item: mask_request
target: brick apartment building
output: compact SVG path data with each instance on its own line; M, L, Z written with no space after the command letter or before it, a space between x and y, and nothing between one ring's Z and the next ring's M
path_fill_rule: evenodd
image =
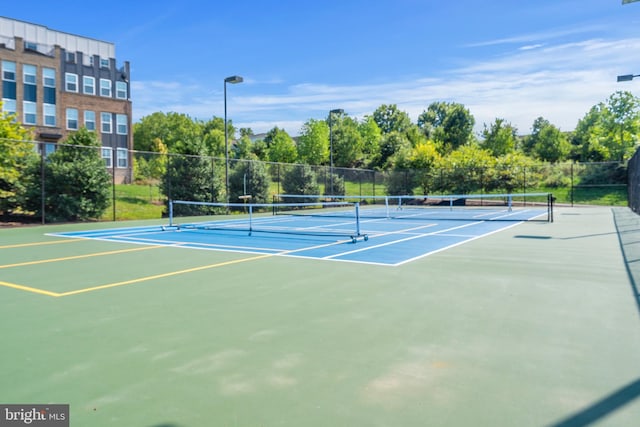
M101 155L110 171L115 174L116 182L131 182L132 164L131 151L133 147L129 63L125 61L119 68L115 60L115 44L53 30L43 26L0 16L0 57L2 76L2 110L16 115L19 122L34 131L35 141L42 142L46 152L54 151L57 143L63 143L69 134L83 127L96 132L102 141Z

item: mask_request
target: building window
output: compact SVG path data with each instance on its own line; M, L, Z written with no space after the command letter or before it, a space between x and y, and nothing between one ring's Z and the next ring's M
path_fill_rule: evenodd
M96 119L95 112L93 111L85 111L84 114L84 125L87 130L91 131L95 131L96 129Z
M67 50L66 55L66 62L69 63L76 63L76 56L75 52L68 52Z
M56 126L56 106L51 104L43 104L43 108L44 124L46 126Z
M43 68L43 77L44 95L43 102L46 104L56 104L56 79L55 70L48 68Z
M2 111L8 114L16 114L16 104L17 106L16 100L3 98L2 101Z
M127 149L121 148L117 148L117 167L120 168L127 168L128 166L128 154Z
M24 43L24 48L25 50L36 51L38 50L38 46L37 43L26 41Z
M23 104L23 117L24 115L23 123L29 125L36 125L37 123L36 103L32 102L24 101Z
M111 134L112 132L112 114L103 112L101 114L101 127L102 133Z
M111 168L112 166L112 149L103 147L101 151L101 155L105 162L105 164L107 168Z
M126 115L118 114L116 116L116 133L120 135L127 135L128 132L127 117Z
M65 85L66 91L71 92L78 92L78 78L77 74L69 73L65 73Z
M110 67L110 63L109 59L101 58L100 59L100 68L104 68L109 69Z
M78 128L78 109L68 108L66 110L66 115L67 129L72 130L77 130Z
M35 65L30 65L24 64L23 67L23 82L26 84L30 84L35 85L36 83L36 73L37 69Z
M100 79L100 95L104 97L112 97L111 81L107 79Z
M37 102L36 70L37 70L36 66L24 64L23 67L23 101Z
M2 61L2 77L3 81L14 81L15 83L16 77L16 64L15 62L7 61Z
M127 83L125 82L119 81L117 82L116 83L116 98L119 99L127 99Z
M84 94L95 95L95 78L93 77L87 76L83 76L83 92Z
M17 99L16 86L16 63L9 61L2 61L2 90L3 98L8 99Z

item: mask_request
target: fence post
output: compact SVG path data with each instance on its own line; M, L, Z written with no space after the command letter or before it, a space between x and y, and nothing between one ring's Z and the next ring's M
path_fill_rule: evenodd
M113 216L113 220L115 223L116 219L116 188L115 184L116 180L116 160L117 162L116 153L116 148L112 146L111 150L112 164L112 194Z
M570 189L570 195L571 207L575 206L574 205L574 164L572 161L570 169L570 180L571 184Z
M40 174L41 196L41 222L43 226L46 222L46 211L45 213L46 206L45 199L46 195L45 186L45 155L46 145L43 141L40 144Z

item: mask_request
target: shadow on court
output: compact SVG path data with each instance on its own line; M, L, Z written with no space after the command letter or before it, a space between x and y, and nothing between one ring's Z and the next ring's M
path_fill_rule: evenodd
M634 381L613 392L609 395L586 408L557 423L551 425L548 427L581 427L591 425L625 406L640 396L640 377Z
M638 283L640 279L640 215L636 214L628 208L613 208L615 226L618 232L618 236L633 294L635 298L639 313L640 315L640 292L638 288Z

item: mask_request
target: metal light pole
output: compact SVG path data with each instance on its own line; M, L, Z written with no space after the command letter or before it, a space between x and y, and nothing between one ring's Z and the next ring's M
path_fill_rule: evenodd
M334 109L329 111L329 116L330 138L330 193L333 197L334 192L333 187L333 149L332 130L333 114L343 114L345 110L341 109Z
M225 145L225 187L226 201L228 204L230 200L229 187L229 153L228 140L227 117L227 83L235 84L243 82L243 77L235 75L224 79L224 123Z

